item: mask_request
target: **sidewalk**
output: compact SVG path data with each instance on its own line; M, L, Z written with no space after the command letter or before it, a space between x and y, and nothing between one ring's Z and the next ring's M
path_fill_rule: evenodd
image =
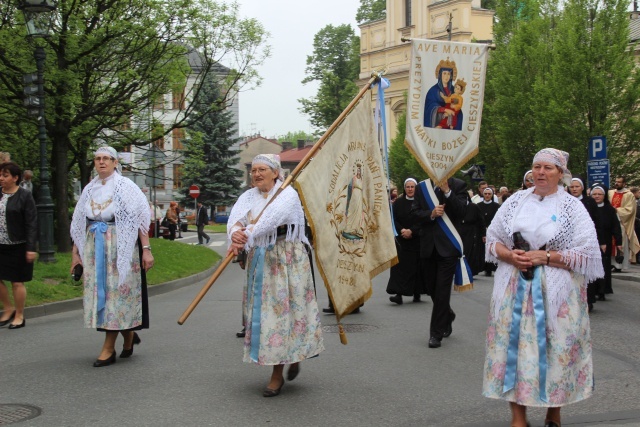
M219 261L208 269L194 275L155 285L148 286L148 296L151 297L192 285L210 277L219 265L221 261ZM70 300L54 302L35 306L26 307L24 311L26 318L35 318L50 315L62 313L74 310L78 310L83 308L83 302L82 298L75 298Z
M640 264L630 264L630 268L621 272L612 272L612 278L615 279L629 281L640 282Z

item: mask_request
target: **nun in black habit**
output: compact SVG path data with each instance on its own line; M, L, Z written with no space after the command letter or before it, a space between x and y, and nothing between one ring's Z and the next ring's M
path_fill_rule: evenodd
M403 301L402 296L413 296L413 302L421 302L421 294L427 294L425 283L421 278L420 243L418 220L411 212L417 181L412 178L407 178L404 183L404 193L396 199L392 206L395 227L398 234L396 241L399 263L392 267L386 291L391 294L390 301L400 305Z
M489 227L496 213L500 207L500 205L494 201L493 191L490 187L486 187L483 192L482 196L483 200L479 203L477 205L482 215L484 222L485 230ZM492 272L496 270L496 265L492 263L484 262L484 268L485 276L491 277ZM484 254L484 244L483 246L483 256ZM487 239L483 239L483 242Z
M461 222L461 227L460 232L463 245L463 251L473 275L476 275L485 269L485 249L484 242L486 234L486 229L482 212L480 210L478 205L472 202L470 197L467 198L467 207L465 215Z
M622 245L622 240L621 227L617 212L608 199L608 189L604 184L596 183L591 187L591 196L597 204L597 214L596 231L598 238L598 242L602 252L602 261L605 275L604 279L598 279L594 282L595 286L591 292L596 294L599 300L605 301L605 293L613 293L611 282L611 268L612 238L615 238L617 248L621 251ZM589 309L593 309L593 304L589 304Z
M597 204L593 198L587 196L585 185L581 177L577 176L573 177L569 186L569 191L572 195L580 200L587 211L597 231L599 227L598 225L599 217L598 208ZM589 311L593 310L593 305L596 301L596 289L598 281L588 283L587 294L587 299Z

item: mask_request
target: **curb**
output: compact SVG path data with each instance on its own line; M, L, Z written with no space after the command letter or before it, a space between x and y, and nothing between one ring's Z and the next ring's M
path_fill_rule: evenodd
M612 279L615 279L625 281L640 282L640 277L639 277L635 275L629 275L621 274L617 273L619 274L612 274Z
M210 268L194 275L159 284L148 286L148 296L150 297L162 294L192 285L210 277L220 264L221 259ZM75 310L83 309L83 298L75 298L75 299L43 304L42 305L26 307L24 311L25 317L34 318L57 314Z

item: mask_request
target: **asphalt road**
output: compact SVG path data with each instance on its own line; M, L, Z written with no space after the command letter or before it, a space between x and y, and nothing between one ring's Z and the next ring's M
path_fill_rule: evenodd
M341 345L332 325L336 324L334 316L322 315L326 351L317 358L303 362L298 379L285 385L279 397L267 399L260 395L270 376L270 368L242 363L242 340L234 336L241 328L242 271L232 263L182 327L176 322L201 287L203 282L150 298L151 328L140 333L142 340L131 359L118 359L117 364L99 369L91 367L100 350L103 335L83 327L81 310L29 319L25 328L17 330L0 329L0 425L4 425L2 411L10 404L31 405L42 413L17 425L26 426L443 426L509 426L509 409L506 403L481 397L485 328L493 279L477 276L475 290L452 296L452 305L457 314L452 336L438 349L427 348L429 318L432 306L430 302L412 303L408 297L401 307L389 302L385 291L388 271L374 279L374 294L359 313L346 317L349 345ZM614 280L614 294L605 302L598 302L592 318L596 388L594 398L563 408L563 425L640 425L640 282ZM542 426L545 411L533 408L528 415L533 426ZM224 253L223 237L217 234L209 246ZM327 307L326 290L318 285L319 306ZM187 233L183 243L197 243L194 233Z

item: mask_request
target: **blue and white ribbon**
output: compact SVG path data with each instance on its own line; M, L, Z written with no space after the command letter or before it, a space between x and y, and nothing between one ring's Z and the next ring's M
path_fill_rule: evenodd
M544 303L542 292L541 274L543 267L539 266L534 268L534 276L531 282L531 290L536 322L536 331L538 347L539 375L539 392L540 400L544 402L548 402L546 394L547 358L546 335L546 325ZM513 311L509 338L509 342L503 389L503 394L515 388L518 353L520 333L520 325L522 317L522 307L525 296L525 290L528 282L520 271Z
M256 247L253 254L249 271L248 286L249 286L247 298L253 294L252 312L250 334L251 345L250 346L250 359L257 363L258 361L260 345L261 323L262 290L263 286L264 265L266 250L264 247Z
M385 164L387 179L388 183L387 187L390 192L389 163L386 123L386 121L384 90L390 86L389 80L380 76L377 82L372 85L377 85L377 95L376 106L374 116L376 127L378 134L378 140L382 139L383 145L383 153ZM389 202L389 207L391 215L391 224L394 236L398 236L398 233L395 227L395 223L394 219L393 210ZM390 193L388 194L389 201L390 199Z
M97 323L98 327L102 326L104 318L104 311L106 304L106 283L107 279L105 246L104 233L106 233L108 229L108 225L104 222L93 222L90 226L89 231L94 233L95 255L97 282Z
M454 225L446 213L441 216L434 219L444 232L451 242L461 255L454 276L454 286L463 286L469 284L473 284L473 274L464 255L462 240ZM439 203L438 199L430 179L428 179L421 182L420 185L429 209L434 210Z

